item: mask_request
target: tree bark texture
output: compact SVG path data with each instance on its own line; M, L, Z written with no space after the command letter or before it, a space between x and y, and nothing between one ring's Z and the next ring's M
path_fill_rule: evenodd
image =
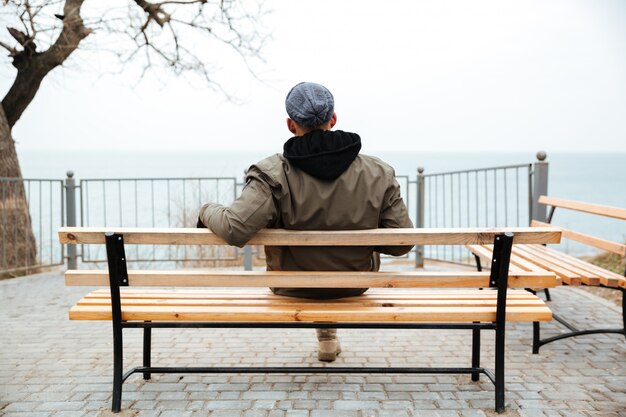
M9 124L1 105L0 108L0 178L5 177L10 179L0 180L0 277L8 274L12 275L19 272L28 272L34 269L38 263L37 254L37 243L33 233L30 213L23 180L21 178L21 172Z

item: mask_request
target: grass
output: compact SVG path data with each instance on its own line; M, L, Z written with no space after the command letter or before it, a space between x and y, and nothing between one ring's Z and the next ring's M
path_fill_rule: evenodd
M616 254L608 252L604 252L591 258L589 261L591 263L618 274L623 275L626 268L626 258Z

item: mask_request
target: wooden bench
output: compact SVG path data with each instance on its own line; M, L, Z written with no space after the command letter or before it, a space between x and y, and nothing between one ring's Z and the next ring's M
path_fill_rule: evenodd
M262 230L247 243L257 245L292 246L361 246L426 244L455 245L495 243L492 272L436 272L414 271L364 272L284 272L196 270L127 270L125 244L225 245L224 241L205 229L62 228L59 233L61 242L68 244L106 244L108 270L67 270L66 284L72 286L109 286L90 292L70 309L71 320L112 320L114 353L112 410L117 413L121 407L122 384L132 374L141 373L146 380L154 373L451 373L470 374L474 382L484 373L495 385L495 409L504 411L504 351L506 322L551 321L551 311L540 298L523 290L508 290L508 287L554 287L557 278L553 272L509 272L509 259L512 242L533 243L558 243L561 235L557 228L476 229L384 229L353 231L304 231ZM472 331L471 367L402 368L308 367L163 367L151 365L151 329L156 328L212 328L217 327L295 328L456 329ZM373 288L362 296L333 300L315 301L274 295L266 287ZM143 366L135 367L123 373L122 331L129 328L143 328ZM495 330L495 372L480 366L480 330Z
M555 273L562 284L576 286L583 285L608 287L622 292L622 313L624 327L616 329L597 329L581 330L568 322L566 317L554 313L553 318L570 330L569 332L545 339L540 339L540 324L535 322L533 336L533 352L537 354L541 346L554 341L577 336L600 333L613 333L626 335L626 271L620 275L572 256L545 246L536 244L515 244L512 250L510 265L510 272L529 271L551 271ZM544 227L549 226L556 208L566 209L623 220L626 220L626 209L611 207L564 199L545 196L540 196L539 203L551 207L548 216L548 223L532 220L531 227ZM617 254L622 257L626 256L626 245L610 241L586 234L562 228L562 237L569 239L600 249ZM478 269L481 270L480 259L490 259L493 249L491 245L467 245L468 249L476 256ZM546 291L547 299L550 300L550 294Z

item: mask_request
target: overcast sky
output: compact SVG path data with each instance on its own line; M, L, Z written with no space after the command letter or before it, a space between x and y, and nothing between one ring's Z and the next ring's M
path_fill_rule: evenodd
M84 149L261 150L278 151L289 136L285 122L284 98L291 86L300 81L315 81L325 85L334 93L339 124L335 128L360 133L366 150L409 151L569 151L626 152L626 0L424 1L376 1L289 0L268 2L273 12L263 23L274 35L263 55L267 63L254 65L264 84L251 77L234 56L220 56L217 79L243 103L234 105L214 91L171 77L158 82L150 77L134 88L132 70L118 76L100 76L107 59L78 51L68 69L60 68L45 80L35 99L13 131L19 150L61 148ZM0 94L4 94L12 81L12 70L0 70ZM101 40L94 36L92 46Z

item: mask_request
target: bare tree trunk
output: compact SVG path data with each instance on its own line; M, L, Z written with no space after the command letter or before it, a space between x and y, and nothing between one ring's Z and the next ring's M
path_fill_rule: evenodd
M12 180L0 180L0 271L7 271L11 274L19 272L28 272L37 265L37 243L33 234L30 214L23 181L21 177L21 172L10 127L2 107L0 105L0 177L12 178Z
M15 148L15 143L11 134L11 129L2 106L0 106L0 177L21 178L21 172Z
M27 198L11 130L35 96L44 78L55 68L59 66L77 49L80 42L92 32L86 28L80 15L80 11L84 0L66 0L64 6L63 27L57 39L48 50L40 53L36 51L36 45L17 30L9 28L9 32L22 44L23 50L13 55L13 66L18 70L13 84L0 104L0 177L14 178L14 180L0 180L0 277L3 271L30 271L33 266L37 265L37 243L33 233Z

